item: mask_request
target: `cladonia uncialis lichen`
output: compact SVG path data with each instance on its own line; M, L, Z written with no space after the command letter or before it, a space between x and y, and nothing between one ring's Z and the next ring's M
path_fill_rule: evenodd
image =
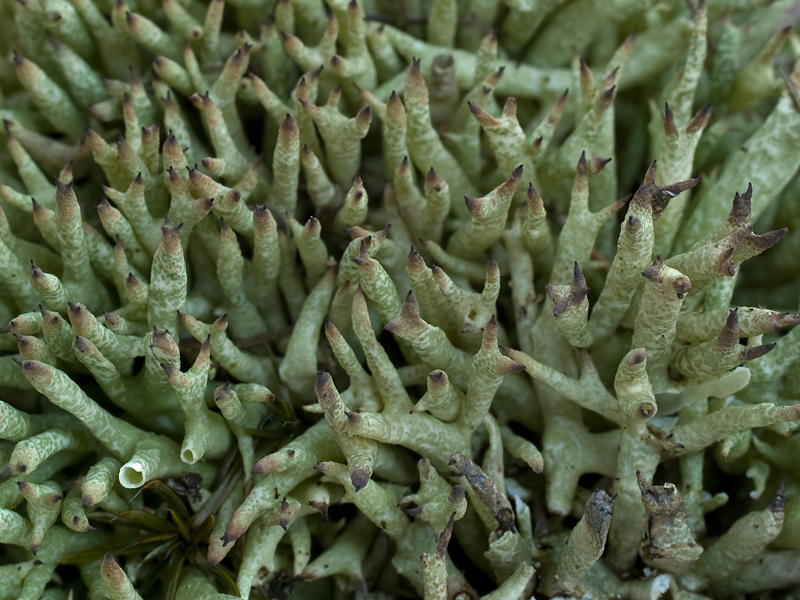
M796 596L800 591L800 213L800 47L795 0L228 0L0 0L0 443L0 599L422 598L429 600L564 598L651 600Z

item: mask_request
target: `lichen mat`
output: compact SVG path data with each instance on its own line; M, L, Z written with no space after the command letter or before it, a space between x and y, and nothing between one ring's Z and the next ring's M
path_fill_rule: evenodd
M800 72L797 0L279 0L0 0L0 328L0 599L199 600L227 598L501 600L558 598L680 600L800 598L800 373Z

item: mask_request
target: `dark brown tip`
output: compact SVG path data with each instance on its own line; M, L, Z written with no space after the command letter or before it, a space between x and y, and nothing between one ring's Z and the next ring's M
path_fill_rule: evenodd
M642 275L649 280L655 283L659 282L661 280L660 273L663 266L663 262L658 255L651 266L650 266L642 272Z
M751 205L750 198L747 194L741 195L737 192L734 197L731 210L729 214L729 221L736 224L748 224L751 212Z
M682 276L677 278L673 281L672 286L675 292L679 296L683 296L691 290L691 284L689 278L685 276Z
M573 287L578 293L582 295L581 300L587 295L590 290L587 286L585 277L582 272L577 261L574 261L573 270Z
M435 387L441 387L447 384L448 380L447 374L443 370L437 369L431 372L430 371L428 378L430 383Z
M738 308L734 308L729 311L724 327L716 339L716 344L719 349L723 351L733 349L739 342L739 331Z
M602 93L598 98L597 102L598 108L602 111L606 110L612 103L615 95L616 85L614 85L607 90Z
M298 129L297 123L293 117L287 112L285 118L281 124L280 130L283 135L291 135L297 133Z
M236 539L232 534L230 534L226 531L221 538L223 548L232 542Z
M328 522L328 511L329 507L328 503L324 501L320 501L310 500L308 503L313 509L318 511L322 518L323 522Z
M454 522L456 513L454 511L450 516L447 524L442 532L437 539L437 543L436 552L439 559L443 559L447 553L447 549L453 532Z
M675 123L673 111L670 108L668 103L665 103L665 107L663 120L664 130L667 136L674 138L677 138L679 134Z
M351 474L351 482L354 487L356 493L365 487L368 483L371 477L371 473L369 469L365 467L354 470Z
M350 411L345 411L345 415L346 415L350 423L356 425L362 423L363 420L360 414Z
M778 230L774 230L760 235L749 235L742 244L744 246L748 246L754 250L758 254L759 254L769 249L778 243L788 232L788 228L783 228Z
M634 234L640 230L641 226L641 221L637 218L632 215L628 217L626 222L626 226L629 233Z
M634 366L638 365L642 363L646 360L646 350L643 348L639 348L629 357L628 362L628 366Z
M691 134L703 129L707 126L713 112L713 106L709 104L696 113L695 115L687 126L685 131L690 134Z
M606 158L600 157L593 157L589 160L588 171L590 175L596 175L602 172L607 165L613 160L611 157Z
M761 357L767 354L772 351L775 347L777 343L771 343L763 345L750 348L746 348L743 353L742 357L744 361L748 361L756 359Z
M586 157L586 153L587 152L583 151L579 159L577 167L577 175L580 177L584 177L587 175L588 169Z
M80 336L75 336L73 343L73 347L79 352L83 354L87 353L89 351L89 347L86 339Z

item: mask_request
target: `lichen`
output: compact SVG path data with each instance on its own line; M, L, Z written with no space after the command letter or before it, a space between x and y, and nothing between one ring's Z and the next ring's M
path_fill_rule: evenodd
M228 0L0 0L0 139L0 393L0 598L48 599L421 597L428 600L584 597L699 599L800 592L800 329L797 192L800 188L800 64L794 0L689 1L579 0Z

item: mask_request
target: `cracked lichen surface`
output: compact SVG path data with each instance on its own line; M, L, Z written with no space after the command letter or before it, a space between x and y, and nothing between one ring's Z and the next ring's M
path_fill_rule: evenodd
M800 48L795 0L697 1L577 0L0 0L0 373L0 599L422 598L429 600L564 598L695 599L800 595L800 209Z

